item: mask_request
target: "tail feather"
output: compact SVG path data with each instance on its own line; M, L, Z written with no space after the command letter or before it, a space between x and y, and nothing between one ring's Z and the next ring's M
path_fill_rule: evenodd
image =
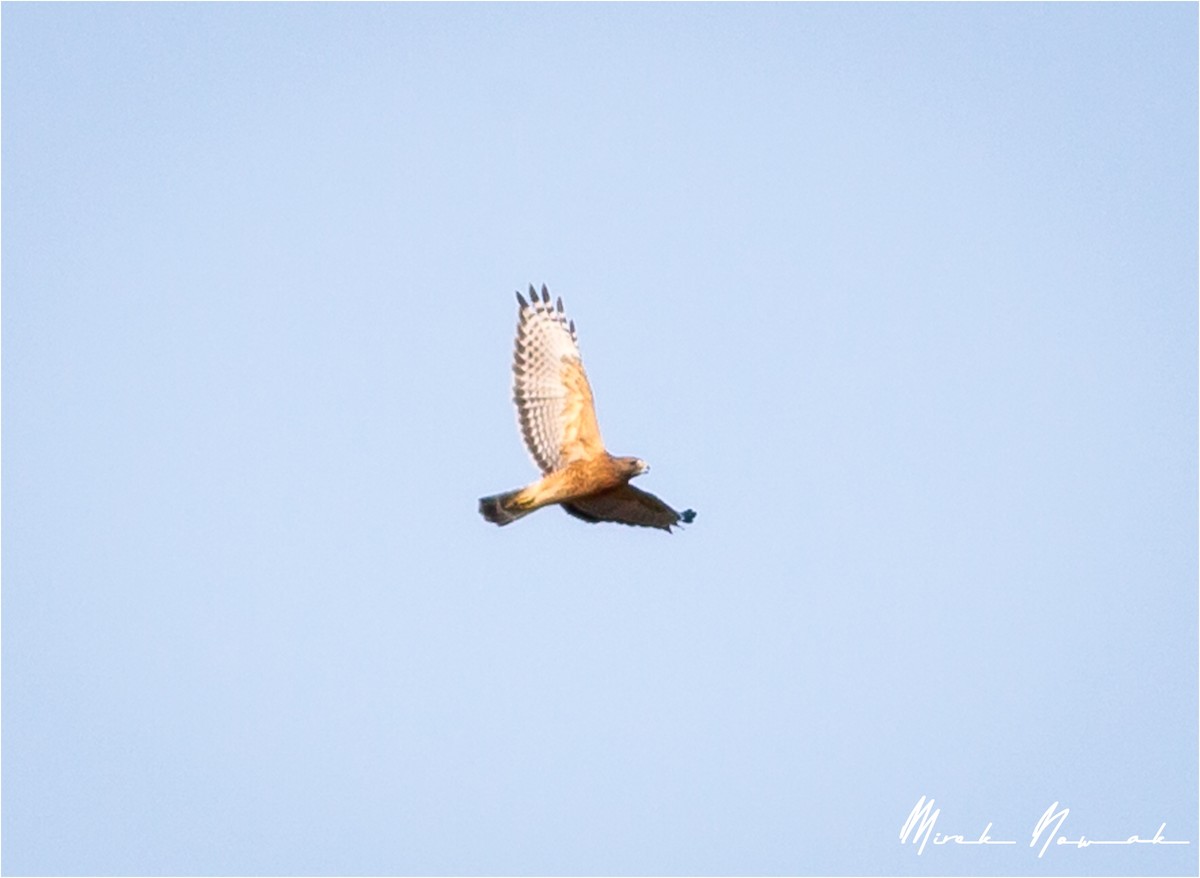
M528 514L534 510L519 508L516 499L522 490L518 489L492 496L481 498L479 502L479 512L488 521L503 526L508 524Z

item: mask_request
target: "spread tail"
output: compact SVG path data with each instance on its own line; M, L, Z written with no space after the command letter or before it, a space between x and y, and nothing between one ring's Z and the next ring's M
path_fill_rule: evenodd
M527 508L522 509L516 501L522 489L518 489L497 495L481 498L479 502L479 512L488 521L503 526L510 523L534 510Z

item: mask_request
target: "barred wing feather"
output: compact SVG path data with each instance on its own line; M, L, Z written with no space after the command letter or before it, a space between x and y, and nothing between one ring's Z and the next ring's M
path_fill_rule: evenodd
M529 452L543 473L555 471L576 460L590 459L604 452L595 413L592 395L577 343L574 324L565 316L561 299L552 305L548 289L543 285L540 296L531 285L529 303L517 293L520 310L514 361L514 396L522 435Z

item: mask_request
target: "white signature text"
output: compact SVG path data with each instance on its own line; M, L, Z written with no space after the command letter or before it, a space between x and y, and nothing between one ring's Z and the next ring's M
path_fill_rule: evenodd
M935 830L941 814L941 808L934 808L934 799L921 796L901 828L899 836L901 844L912 844L917 847L918 855L923 854L927 843L931 842L936 846L948 844L963 845L1017 845L1017 840L997 839L991 837L993 823L989 822L978 836L967 837L961 834L947 834ZM1188 845L1189 841L1168 839L1164 836L1166 823L1162 823L1153 837L1143 838L1135 834L1123 839L1104 840L1088 838L1081 834L1075 839L1059 833L1069 813L1069 808L1060 808L1056 800L1033 826L1029 847L1038 849L1037 857L1041 859L1051 845L1072 847L1080 849L1096 845Z

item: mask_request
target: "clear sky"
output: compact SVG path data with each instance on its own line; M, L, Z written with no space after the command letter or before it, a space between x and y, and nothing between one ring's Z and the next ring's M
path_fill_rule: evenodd
M2 9L3 381L3 872L10 874L322 874L403 873L1196 874L1197 862L1197 5L4 5ZM533 282L563 297L577 325L608 448L652 463L638 484L699 517L677 534L586 524L550 508L501 530L477 515L476 499L534 479L509 400L516 291ZM1029 848L1033 826L1054 801L1070 811L1058 835L1106 840L1163 834L1192 844ZM1018 843L983 847L901 845L900 828L921 795L943 808L935 831Z

